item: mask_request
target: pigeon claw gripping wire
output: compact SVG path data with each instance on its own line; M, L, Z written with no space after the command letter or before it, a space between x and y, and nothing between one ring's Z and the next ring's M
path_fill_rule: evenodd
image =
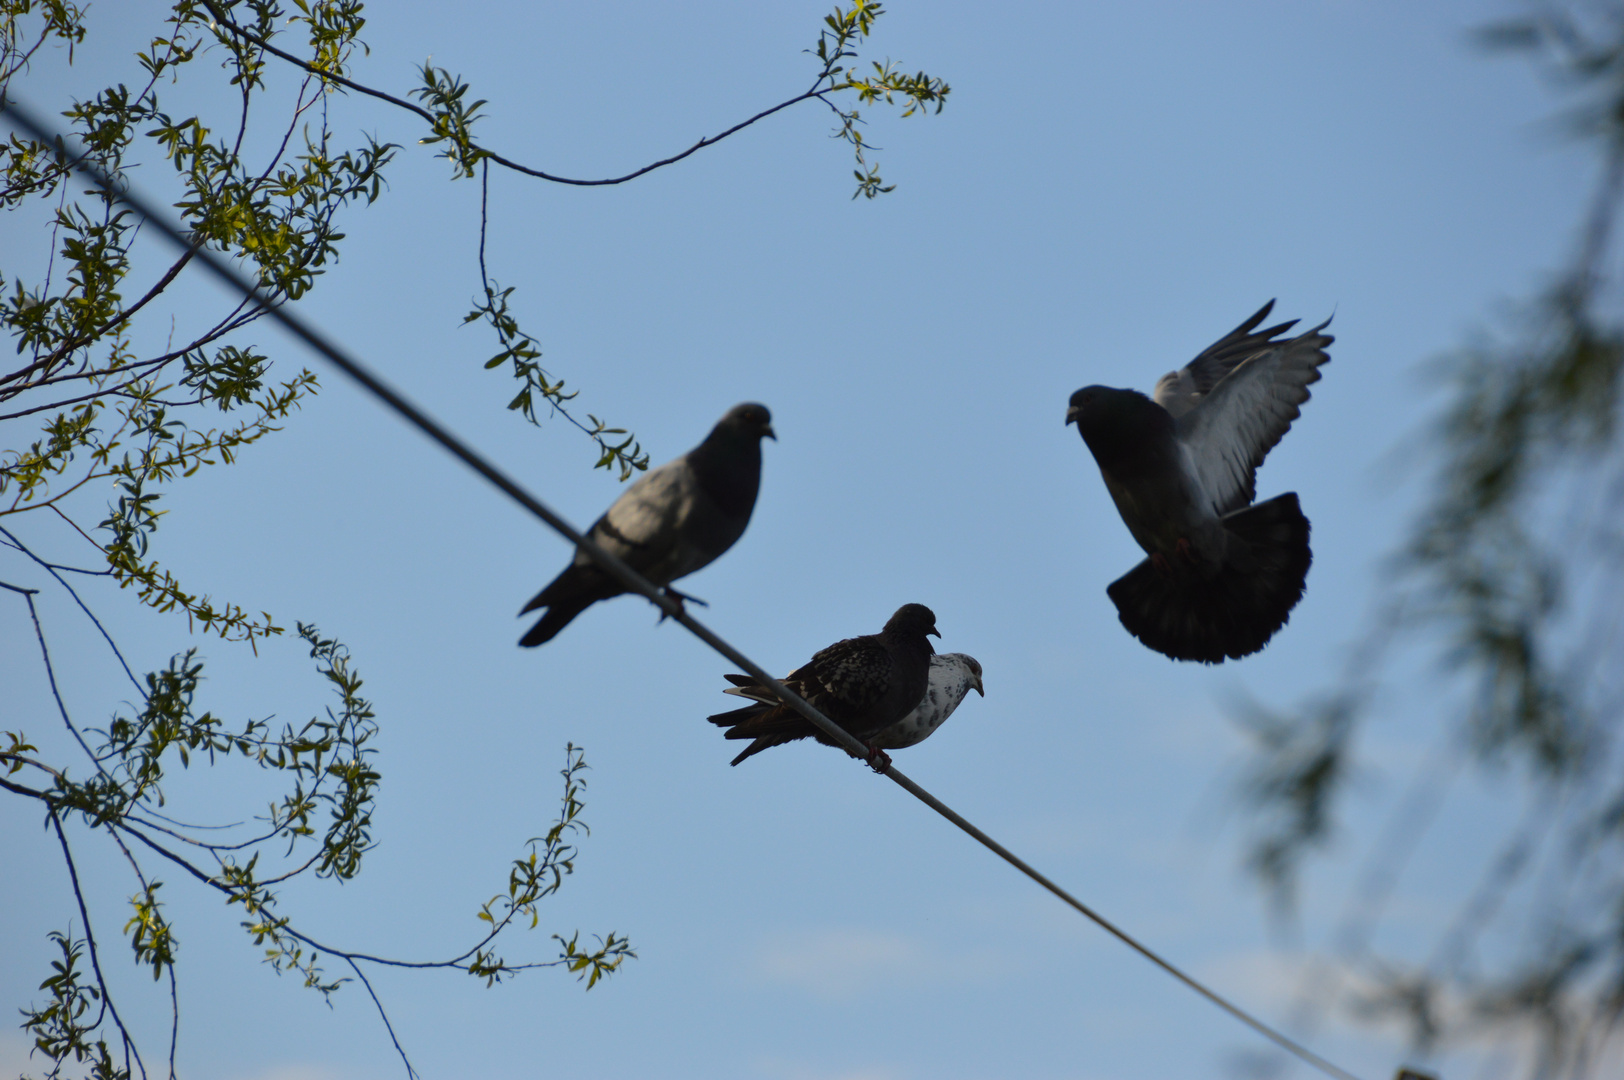
M885 750L869 745L869 753L866 759L867 764L877 773L884 775L892 767L892 759Z
M661 594L675 603L680 611L686 614L684 603L692 603L702 607L709 607L708 601L683 593L667 585L661 590ZM662 623L672 615L662 608L657 624Z

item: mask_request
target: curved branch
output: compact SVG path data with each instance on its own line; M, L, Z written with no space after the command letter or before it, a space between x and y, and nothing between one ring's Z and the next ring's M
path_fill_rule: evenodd
M39 800L51 805L51 794L45 791L27 787L0 777L0 788L14 793Z
M127 388L136 380L132 379L116 386L104 388L74 398L62 399L0 416L0 421L15 419L36 413L58 409L96 399L112 396L121 396L132 397ZM176 357L170 356L145 363L160 364L172 362ZM29 386L23 386L18 392L29 389Z
M261 317L267 309L257 306L243 315L242 310L250 305L244 300L213 327L184 347L153 358L134 362L115 369L88 367L70 374L48 376L22 386L0 391L0 400L7 400L29 390L76 380L102 378L113 374L141 372L140 377L148 377L151 369L163 366L227 335ZM0 416L0 420L12 419L116 392L137 380L132 378L110 388L79 398L62 400Z
M460 967L459 961L404 961L331 947L295 929L291 925L283 924L280 929L291 937L319 951L342 959L350 963L364 961L390 967L417 969ZM170 861L203 884L229 896L233 895L232 888L199 868L182 856L169 850L125 821L108 822L109 826L134 838L160 856ZM27 794L43 797L47 794L22 788L0 778L0 785ZM553 966L550 964L534 964L529 966Z
M280 931L315 950L343 960L353 968L359 962L367 962L386 967L409 969L448 969L466 970L464 961L497 936L501 928L512 921L512 914L499 924L498 931L490 933L475 947L453 959L434 961L407 961L331 947L283 922ZM201 883L229 897L235 895L232 888L199 868L181 855L171 851L131 825L128 820L108 822L107 827L132 837L160 856L168 860ZM505 970L518 971L561 966L566 960L557 960L505 965ZM45 798L46 793L23 789L0 778L0 786Z
M418 1076L398 1038L381 1001L376 994L371 984L355 959L345 956L345 959L371 998L388 1033L392 1043L408 1071L408 1080L418 1080Z
M470 141L467 146L486 158L514 171L548 181L575 186L607 186L621 184L680 161L785 108L828 92L829 88L818 89L830 73L827 67L809 90L765 110L713 136L703 137L687 149L621 176L602 179L576 179L557 175L523 165L504 156L482 148ZM219 26L277 57L321 78L412 112L432 125L436 120L432 113L416 104L315 66L273 45L267 40L231 21L213 0L201 0Z
M71 886L84 926L92 967L102 994L102 999L120 1032L127 1052L133 1055L144 1080L147 1073L137 1048L113 1002L111 993L100 966L98 951L75 865L63 828L55 810L49 812L49 820L58 837L70 877Z
M25 595L24 599L28 605L31 617L36 630L36 634L41 650L51 691L65 725L75 740L100 773L105 777L109 774L103 769L95 755L90 749L83 736L71 719L60 693L54 669L32 595ZM4 533L21 550L27 551L10 532Z
M68 338L45 357L13 372L0 377L0 384L25 378L33 372L44 369L47 373L73 351L96 341L125 323L168 286L191 259L195 251L189 249L137 302L121 311L98 328L82 336ZM47 379L36 382L27 382L7 392L5 396L9 397L39 385L46 385Z
M73 351L100 339L125 322L167 287L191 258L195 250L195 244L193 250L186 251L163 277L136 303L115 315L104 325L86 335L66 340L44 358L0 378L0 384L23 377L33 371L43 368L47 371ZM67 175L91 157L94 151L90 151L70 160L67 155L62 140L58 139L54 148L58 151L59 169L62 175ZM146 98L158 80L155 74L134 98L138 103ZM35 383L26 385L6 395L8 397ZM174 56L175 46L171 43L168 56Z
M52 505L51 509L76 532L96 549L101 554L106 555L105 549L85 532L80 526L58 508ZM61 570L92 575L106 575L111 571L94 571L81 569L58 564L42 563L49 569Z
M21 754L8 751L0 751L0 761L13 763L8 772L24 766L38 769L61 783L66 781L62 773L41 761ZM51 793L18 786L10 789L17 793L43 799L50 804Z

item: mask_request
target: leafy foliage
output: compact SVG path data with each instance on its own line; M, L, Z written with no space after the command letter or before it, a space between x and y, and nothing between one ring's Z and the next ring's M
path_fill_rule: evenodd
M154 981L171 975L179 955L179 941L159 899L162 882L148 878L134 852L151 852L244 911L242 927L275 971L299 974L305 986L329 996L349 980L328 975L323 961L338 960L360 977L362 963L463 970L492 984L526 969L561 966L594 985L635 954L624 937L610 932L595 949L580 947L580 934L554 935L561 948L554 960L509 964L491 951L495 939L517 922L539 923L538 905L573 872L577 849L565 838L584 832L585 758L578 747L567 747L562 812L511 871L508 892L481 906L478 915L490 928L469 950L446 960L392 962L316 941L280 912L275 886L304 875L343 881L357 876L372 842L371 823L380 777L373 764L378 726L344 646L303 623L298 628L320 675L337 696L337 708L274 733L267 721L251 720L232 728L211 712L197 713L194 703L204 667L193 651L174 657L164 670L146 674L141 708L133 716L116 715L94 746L84 740L63 707L64 721L85 748L91 771L83 781L42 760L21 732L4 732L4 790L40 802L73 870L63 823L76 819L113 842L127 858L138 883L123 930L137 964L150 969ZM35 1035L35 1048L54 1064L105 1061L108 1075L128 1075L133 1059L112 1065L104 1025L113 1023L126 1055L134 1055L132 1034L112 1010L108 987L98 973L87 983L79 960L96 949L82 895L76 897L86 935L50 934L62 955L41 987L50 1000L24 1011L24 1027ZM233 826L183 826L162 815L164 781L175 767L221 766L233 758L280 778L285 791L264 816ZM49 787L29 786L29 772L46 777ZM273 873L261 869L262 860L278 867Z
M857 111L842 112L830 96L852 92L865 107L883 101L911 114L946 98L945 82L880 65L862 79L846 68L882 10L865 0L826 19L812 88L674 156L608 181L576 181L524 167L474 141L484 105L458 77L424 63L415 103L356 83L350 64L367 53L361 0L174 0L161 29L135 44L133 77L66 104L67 136L50 145L11 134L0 146L0 208L44 225L39 252L8 251L0 273L0 326L15 344L16 365L0 374L0 418L10 437L0 448L0 519L52 515L97 549L102 568L81 570L38 554L0 521L0 543L69 594L107 641L138 697L98 729L83 729L55 696L70 751L45 753L20 730L0 732L0 790L42 806L71 881L78 928L51 932L58 956L22 1022L53 1077L70 1064L96 1078L146 1076L138 1033L127 1027L111 997L68 829L90 834L134 879L121 932L137 965L173 990L183 943L165 908L179 886L209 889L242 911L242 928L270 967L327 996L354 978L367 986L368 965L460 970L494 985L530 968L561 967L591 988L635 954L624 935L555 934L552 959L512 962L497 953L497 938L518 924L540 925L539 905L574 871L586 786L582 751L567 747L561 815L510 865L507 886L478 909L483 935L462 953L445 959L397 960L351 952L308 936L278 898L281 884L301 877L344 882L359 874L373 841L378 723L345 646L301 622L296 630L337 703L301 725L229 721L197 706L204 664L194 647L138 679L64 573L109 577L151 609L185 614L188 630L257 646L285 632L274 617L187 587L154 554L167 491L207 467L225 464L290 421L320 383L308 369L273 374L273 358L249 337L266 310L308 296L340 257L342 215L382 199L397 145L367 137L345 146L329 114L340 104L377 100L416 114L459 178L481 177L483 199L493 164L535 179L572 184L620 183L675 162L792 104L816 98L835 110L859 163L859 194L887 192L859 134ZM500 345L485 367L509 369L520 388L507 406L535 424L547 409L580 428L594 443L598 465L628 478L649 460L633 435L588 413L583 423L570 411L577 392L541 366L541 342L521 328L511 294L486 273L484 213L478 242L479 296L467 321L488 325ZM0 103L38 62L73 57L93 25L93 8L66 0L0 0ZM204 768L254 772L277 791L260 816L229 826L182 825L162 812L178 770ZM163 264L137 242L142 228L119 200L119 189L137 168L167 190L192 245ZM257 297L200 303L176 287L203 247L234 261L259 287ZM21 598L39 641L41 666L54 694L58 682L32 589L0 580L0 594ZM75 169L84 160L112 181L85 191ZM143 862L156 857L180 883L152 878ZM96 525L87 504L104 497L106 513Z
M0 517L47 509L65 517L68 497L110 479L120 494L101 526L111 538L100 546L109 575L154 609L183 611L194 628L249 642L283 631L267 613L253 619L240 606L188 591L149 551L164 487L208 465L233 462L238 451L277 429L319 385L310 372L268 385L269 360L250 346L226 342L258 319L261 309L245 300L231 305L177 348L172 340L154 355L142 356L133 343L139 315L151 315L192 258L183 252L137 301L125 302L136 225L111 191L97 190L72 200L64 186L73 162L63 150L14 137L0 151L7 179L3 202L13 213L55 197L51 223L56 248L41 278L20 269L0 278L0 325L13 335L24 366L0 377L0 421L44 415L43 437L26 447L0 450ZM269 161L254 169L241 152L249 133L249 96L266 89L263 51L218 33L193 3L179 3L161 34L136 56L146 80L134 91L120 83L74 105L64 113L89 158L110 176L122 176L140 133L172 168L182 187L178 208L197 242L244 261L256 276L268 305L302 297L337 254L336 214L346 205L376 201L394 147L373 142L354 150L335 151L324 111L314 132L299 121L323 101L324 87L312 76L297 87L288 122ZM162 109L159 82L178 78L210 43L224 46L227 83L241 105L232 129L217 137L200 116L173 117ZM27 66L40 43L52 37L82 41L85 15L71 5L46 5L32 40L23 32L32 4L6 8L0 37L0 94ZM304 20L317 23L332 63L351 53L359 26L318 5ZM200 425L187 418L196 410L248 408L248 417L220 428ZM279 15L274 3L242 4L265 27ZM288 154L296 132L305 152Z
M827 104L841 123L835 135L852 146L857 161L855 196L871 198L893 190L867 155L874 149L862 139L860 111L841 108L833 98L854 91L860 104L901 105L901 116L926 115L931 104L939 114L951 89L945 81L922 72L907 76L890 63L872 63L873 73L861 76L845 62L858 57L857 46L869 36L884 7L876 0L856 0L848 10L835 6L811 51L822 65L810 88L682 151L621 176L601 179L569 178L524 165L477 142L474 133L487 99L469 100L470 85L458 75L425 62L419 70L420 85L408 93L421 105L360 83L281 50L269 42L266 26L244 27L231 20L220 0L197 0L212 12L222 29L243 43L252 43L316 76L410 111L430 125L420 144L440 146L439 155L452 163L454 178L472 179L477 173L483 182L479 255L482 295L464 322L485 322L495 333L502 348L484 364L488 370L508 366L521 387L507 407L538 424L538 402L564 417L595 441L601 453L596 467L617 467L623 481L649 464L635 437L590 415L584 424L566 407L576 394L563 392L564 382L541 367L539 341L521 329L509 305L513 288L503 289L490 278L485 263L489 170L492 164L523 175L575 187L621 184L677 162L785 108L814 99Z
M421 70L422 85L411 93L427 107L418 110L431 125L431 134L419 141L429 145L446 144L440 155L451 161L458 177L472 178L477 168L483 185L479 255L482 294L464 323L483 322L494 331L502 348L485 362L487 370L508 366L521 388L507 406L537 424L536 404L546 403L597 442L601 452L597 467L618 467L622 482L649 463L635 437L592 416L585 425L563 408L576 394L564 392L564 380L552 377L540 364L540 343L521 328L509 305L513 287L504 289L487 275L485 252L490 164L560 183L589 186L620 184L679 160L771 114L802 101L817 99L827 105L841 122L835 135L852 146L857 162L855 199L860 195L870 199L895 188L884 184L877 165L865 155L873 149L863 140L859 110L840 108L833 96L854 91L862 104L902 105L901 116L924 115L931 104L939 114L951 89L945 81L920 72L910 76L899 73L891 63L872 63L873 74L861 78L845 63L858 57L857 45L867 38L884 9L876 2L857 0L850 9L835 8L826 18L813 52L822 66L809 90L760 113L714 137L701 139L686 151L617 178L591 181L568 179L528 168L476 145L471 132L486 101L465 102L470 87L457 76L426 63Z
M893 190L895 185L884 185L876 164L869 163L864 153L869 149L859 129L860 111L840 109L823 94L854 90L860 103L866 106L882 101L888 105L903 104L901 116L928 115L927 106L934 104L936 114L941 112L950 89L947 83L922 71L910 76L898 71L892 62L871 62L872 74L859 77L856 70L841 63L858 55L854 47L871 33L873 22L884 12L880 3L857 0L849 10L837 7L827 18L814 52L824 66L818 82L828 81L830 86L817 94L835 112L841 123L837 136L852 145L858 167L853 171L858 185L853 198L860 196L870 199Z

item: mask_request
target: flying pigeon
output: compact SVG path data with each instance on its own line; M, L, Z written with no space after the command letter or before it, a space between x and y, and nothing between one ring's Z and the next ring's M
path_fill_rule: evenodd
M872 740L904 719L922 703L928 690L933 650L927 636L938 636L933 612L921 604L905 604L894 613L879 634L844 639L817 652L811 660L781 681L840 727L870 746L870 764L882 771L890 760ZM815 726L792 707L772 699L707 718L713 723L728 729L725 738L754 740L730 764L735 765L767 748L810 736L829 741ZM771 696L746 676L728 676L737 686L748 686L765 696Z
M984 696L981 665L974 658L962 653L935 654L930 658L929 680L925 695L918 705L901 720L878 732L868 741L870 746L882 750L900 749L924 741L952 715L971 689ZM771 705L778 703L778 698L749 675L729 674L724 677L735 684L723 692ZM812 736L827 745L833 744L822 732L814 731Z
M728 550L746 530L757 497L761 468L761 438L776 438L766 406L747 402L728 410L702 443L679 458L650 471L633 483L593 525L586 535L678 600L692 599L670 588L670 583L700 569ZM534 647L549 641L590 604L628 591L584 551L577 551L573 562L520 610L521 615L546 607L546 613L520 640L521 646Z
M1334 338L1322 332L1330 320L1294 338L1276 339L1296 324L1294 320L1257 332L1274 305L1272 300L1244 323L1201 353L1187 367L1161 377L1151 398L1133 390L1088 386L1071 395L1065 423L1076 423L1130 532L1149 557L1106 589L1124 626L1144 644L1175 659L1217 663L1259 651L1285 622L1303 593L1310 563L1309 524L1292 492L1253 506L1256 469L1298 416Z

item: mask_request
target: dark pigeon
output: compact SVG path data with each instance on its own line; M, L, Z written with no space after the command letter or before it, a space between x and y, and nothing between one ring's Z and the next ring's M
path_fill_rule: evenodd
M1272 300L1247 321L1200 354L1191 364L1158 380L1153 399L1133 390L1089 386L1072 394L1065 422L1076 423L1130 532L1149 557L1106 589L1124 626L1144 644L1175 659L1217 663L1259 651L1285 622L1303 593L1310 563L1309 524L1292 492L1253 506L1256 469L1298 416L1334 338L1322 332L1329 320L1296 337L1276 340L1297 321L1255 330L1273 308Z
M853 736L870 745L870 764L883 771L890 759L871 742L875 735L904 719L924 700L928 686L933 649L927 637L938 636L933 612L921 604L905 604L894 613L880 633L842 640L817 652L810 661L780 681ZM709 717L710 722L728 728L725 738L754 740L730 764L735 765L767 748L811 736L831 746L833 741L791 706L773 700ZM736 686L756 686L748 676L730 675Z
M913 746L925 740L949 718L972 690L984 696L983 673L980 662L962 652L931 656L927 690L919 704L899 721L877 732L867 741L872 748L890 750ZM725 676L734 686L724 689L726 693L769 704L777 704L778 700L771 690L747 675L730 674Z
M646 473L628 488L586 534L679 601L689 598L669 588L671 583L706 566L730 548L747 528L757 496L761 469L760 439L775 438L766 406L746 402L729 410L701 444L681 457ZM549 641L590 604L628 591L581 550L570 565L522 608L520 615L546 607L546 614L519 640L522 646L533 647Z

